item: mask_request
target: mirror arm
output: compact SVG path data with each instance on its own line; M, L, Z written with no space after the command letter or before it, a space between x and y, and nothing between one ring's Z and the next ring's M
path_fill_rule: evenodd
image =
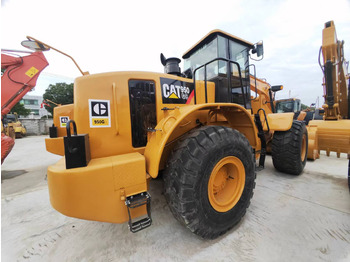
M27 39L33 41L35 41L48 47L51 49L55 50L55 51L64 55L70 58L74 63L83 76L85 75L89 75L89 73L87 72L83 72L79 66L73 58L69 55L55 48L40 41L32 37L28 36L27 35Z

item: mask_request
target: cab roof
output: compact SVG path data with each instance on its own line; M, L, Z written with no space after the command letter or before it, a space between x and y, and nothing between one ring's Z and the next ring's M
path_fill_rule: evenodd
M218 29L216 29L211 31L187 51L186 51L182 57L184 59L188 58L189 56L199 49L204 45L208 43L212 40L218 35L220 35L224 37L244 45L248 47L253 48L254 44L245 40Z

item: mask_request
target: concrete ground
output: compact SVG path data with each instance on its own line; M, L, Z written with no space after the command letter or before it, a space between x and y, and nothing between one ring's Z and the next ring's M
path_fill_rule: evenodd
M130 233L126 224L115 224L87 221L66 217L57 212L50 206L46 179L46 167L61 158L45 151L44 136L18 139L13 150L2 166L2 199L1 203L2 235L1 261L160 261L350 261L350 196L347 184L347 159L343 155L339 160L332 154L329 158L322 154L320 159L314 162L308 161L302 175L296 177L280 173L274 170L270 156L267 157L265 169L257 174L255 193L250 206L243 220L237 227L218 239L209 241L201 239L182 226L173 218L162 194L162 180L154 180L151 184L153 226L135 234Z

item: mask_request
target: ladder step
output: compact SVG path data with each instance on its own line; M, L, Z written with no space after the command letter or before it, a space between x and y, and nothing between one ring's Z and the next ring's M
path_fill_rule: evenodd
M151 197L149 193L148 192L145 192L138 194L127 197L125 201L125 204L127 207L129 218L128 224L131 232L135 233L141 230L150 226L151 226L152 222L150 207ZM146 217L139 220L133 222L131 216L130 209L132 209L143 206L144 205L146 205L147 213Z
M133 223L129 224L129 228L131 232L135 233L141 230L150 226L151 226L152 222L151 218L147 217L135 222L131 222Z

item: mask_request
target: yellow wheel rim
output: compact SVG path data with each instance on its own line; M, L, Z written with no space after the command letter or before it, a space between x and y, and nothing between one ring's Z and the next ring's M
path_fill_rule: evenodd
M307 135L303 134L302 142L301 153L301 161L303 162L305 160L306 156L306 136Z
M208 188L208 197L211 205L216 211L221 212L226 212L232 209L236 205L240 198L243 192L245 184L245 169L242 162L236 157L232 156L228 156L220 160L214 167L209 179Z

